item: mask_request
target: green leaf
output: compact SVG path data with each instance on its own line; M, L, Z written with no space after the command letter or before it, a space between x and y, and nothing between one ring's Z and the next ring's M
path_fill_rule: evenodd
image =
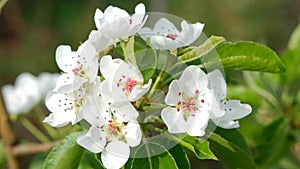
M256 147L255 157L255 161L260 167L261 168L270 168L274 165L288 152L289 148L294 141L293 142L294 139L290 136L289 132L290 130L288 121L283 118L278 118L264 128L258 137L258 144Z
M85 169L89 168L98 169L104 169L103 165L100 159L101 159L100 155L102 154L98 153L100 154L95 154L89 151L85 151L80 163L79 168L80 169Z
M179 145L174 146L172 149L169 150L169 151L173 157L176 162L177 165L179 169L186 169L190 168L190 163L187 155L183 148Z
M300 50L300 25L299 23L298 26L295 29L291 35L290 39L288 43L288 49L295 50ZM300 19L299 17L299 22L300 23Z
M43 164L48 154L44 153L39 153L41 154L37 154L31 162L30 161L29 169L39 169L43 167Z
M132 37L129 37L127 41L121 40L120 45L123 51L124 56L126 61L130 61L130 62L135 64L134 51L134 36L130 36Z
M180 56L179 55L179 60L180 60L185 63L188 62L190 62L200 58L215 48L216 46L225 41L225 39L224 37L216 36L211 36L202 44L200 46L193 49L185 53Z
M211 159L216 160L218 159L210 149L209 147L209 143L208 141L204 141L204 142L197 137L193 137L188 135L186 135L180 143L180 144L188 149L194 153L197 157L197 158L202 159Z
M242 150L250 156L251 155L250 150L243 136L235 129L223 129L218 127L214 132L218 134L225 139L229 141L240 148Z
M229 141L217 134L213 133L209 139L208 139L210 144L210 148L220 161L227 165L230 169L255 169L256 167L250 156L243 150L240 147Z
M78 136L82 134L82 132L77 132L69 135L62 140L58 145L54 147L47 157L43 167L43 169L63 169L67 168L70 169L77 169L80 162L81 157L85 149L81 147L77 144L76 140Z
M227 42L220 45L215 48L218 54L223 67L226 69L239 70L248 70L253 71L270 72L277 73L285 71L285 67L282 62L274 51L267 47L258 43L241 41L236 43ZM205 58L206 62L204 63L204 67L208 67L213 66L219 62L215 60L214 53L210 52Z
M156 51L150 48L148 48L143 50L137 51L135 52L135 56L136 64L141 72L143 76L145 84L146 83L147 83L149 79L151 79L156 69L157 63L157 56Z
M176 162L174 158L169 151L158 143L150 142L148 142L143 144L136 148L135 147L135 151L132 151L134 155L128 161L125 165L125 169L141 169L139 168L148 169L166 169L164 168L173 169L178 169ZM163 149L163 153L161 153L162 151ZM156 155L153 154L158 154Z

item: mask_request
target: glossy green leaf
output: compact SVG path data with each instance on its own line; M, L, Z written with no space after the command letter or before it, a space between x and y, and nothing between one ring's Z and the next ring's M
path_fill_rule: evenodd
M213 133L209 139L208 140L210 144L210 148L215 155L217 156L219 160L225 164L231 169L255 169L256 167L251 157L243 150L238 146L224 138L217 134Z
M164 168L173 169L178 169L178 167L176 163L176 161L170 152L164 147L158 143L150 142L148 142L141 145L133 151L133 157L129 159L127 163L125 165L125 169L141 169L139 168L147 169L166 169ZM153 155L156 154L158 155Z
M58 145L54 147L47 157L43 167L43 169L67 169L65 168L72 169L77 169L80 162L81 157L85 149L81 147L77 144L76 140L78 136L82 134L82 132L77 132L69 135L62 140Z
M182 141L181 140L180 144L188 149L194 153L197 157L197 158L202 159L211 159L216 160L218 159L210 149L209 146L210 143L207 141L203 141L198 138L199 137L194 137L187 135L186 135Z
M216 46L225 41L225 39L224 37L216 36L211 36L202 44L200 46L193 49L179 56L178 59L185 63L187 62L191 62L192 61L200 58L215 48Z
M183 148L178 144L179 145L174 146L173 148L169 150L170 154L171 154L176 162L177 165L179 169L189 169L190 167L190 163L187 155Z
M236 43L227 42L220 45L215 48L217 52L220 60L215 60L215 53L210 53L205 56L205 60L204 67L210 67L217 64L221 61L222 65L225 69L238 70L248 70L253 71L270 72L277 73L285 71L285 67L279 57L274 51L267 47L258 43L241 41Z

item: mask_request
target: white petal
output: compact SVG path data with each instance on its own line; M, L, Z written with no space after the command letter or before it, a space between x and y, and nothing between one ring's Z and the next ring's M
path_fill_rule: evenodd
M103 35L99 30L97 31L93 31L95 30L91 31L90 36L89 34L89 39L90 43L94 46L97 52L99 52L108 47L112 45L113 45L113 43L111 39Z
M224 102L224 107L226 112L224 116L223 117L224 119L233 120L233 119L235 120L240 119L250 114L252 110L251 106L247 104L241 104L239 100L228 100L225 105L225 103Z
M48 124L53 127L61 127L65 126L76 118L76 117L75 113L65 112L56 112L52 113L43 120L43 122Z
M49 111L54 112L65 112L68 114L75 114L74 108L73 110L72 108L73 105L74 99L71 93L67 94L63 94L54 92L49 92L46 97L45 102L45 104Z
M145 5L142 3L140 3L136 5L135 10L135 14L144 14L146 12Z
M59 76L59 74L53 73L41 72L43 73L40 73L37 79L40 93L43 97L44 96L51 90L54 89L56 82L56 81Z
M29 73L21 73L17 78L15 84L15 88L19 88L23 93L31 102L32 106L36 104L40 101L41 97L41 95L39 91L38 81L37 81L36 77Z
M201 91L202 88L207 88L208 84L208 80L206 74L198 67L193 65L186 67L182 74L180 78L179 77L179 82L185 92L192 94L195 94L196 89L197 90Z
M104 132L100 129L96 127L91 127L88 132L87 134L79 136L77 139L77 143L81 146L90 151L94 153L98 153L102 151L103 151L104 147L106 143L106 133Z
M160 18L155 24L153 28L154 33L155 32L159 32L159 34L162 34L166 36L166 35L171 34L178 34L178 30L177 29L172 22L171 23L168 19L164 18Z
M149 91L150 88L152 83L152 79L150 79L147 84L146 84L142 86L136 85L133 89L132 91L128 97L129 101L134 102L132 101L136 101Z
M252 110L251 106L247 104L241 104L239 100L227 100L229 101L225 101L224 104L225 114L221 117L213 120L216 125L220 127L228 129L232 128L236 128L239 127L239 123L236 121L234 121L242 118L250 114Z
M182 92L178 83L178 80L173 80L170 85L169 88L168 92L165 99L165 103L169 105L174 106L177 104L180 99L179 93Z
M226 120L225 120L221 118L217 119L213 119L213 122L218 126L222 128L227 129L237 128L239 127L239 123L238 121Z
M94 19L95 24L98 29L101 27L100 20L101 19L102 19L104 15L102 11L101 10L97 8L95 12Z
M105 55L107 56L103 56L100 61L100 71L104 78L105 77L107 79L112 79L116 71L120 65L120 64L124 62L123 60L119 59L111 59L113 58L109 55Z
M179 113L176 109L176 108L167 107L162 110L161 117L167 126L170 133L183 133L187 132L188 127L186 121L185 121L183 116L183 112L179 111Z
M57 47L55 57L56 57L56 61L58 66L61 70L65 72L69 72L72 71L73 68L76 67L77 59L78 59L77 52L74 52L72 51L70 46L66 45L61 45Z
M125 135L126 140L128 145L132 147L134 147L139 145L141 141L142 135L139 124L137 123L138 122L130 121L123 130L123 132Z
M53 90L60 93L66 93L74 91L80 88L81 85L87 81L87 79L81 77L75 76L74 77L73 73L62 73L57 79L55 88Z
M125 100L123 101L114 101L111 106L111 109L116 110L116 112L118 112L121 116L123 118L127 120L136 120L136 118L137 118L139 114L136 109L135 109L131 103Z
M227 88L226 82L222 74L219 70L215 70L211 72L210 72L207 74L209 82L210 90L211 88L214 92L215 96L218 101L225 99L226 95L226 86Z
M79 48L78 50L79 56L79 58L77 62L77 67L83 67L87 76L89 77L89 81L92 82L94 81L98 73L99 65L98 60L96 56L96 51L95 49L89 41L85 41Z
M94 97L92 96L88 96L85 101L80 112L78 113L77 118L75 122L80 121L78 120L84 119L89 123L94 126L96 126L100 127L105 124L105 121L103 119L101 114L106 110L108 109L106 104L103 103L102 98L98 96Z
M109 80L104 80L103 82L102 80L100 87L101 95L106 102L113 102L112 90L112 86Z
M101 159L103 163L104 167L108 168L109 169L118 169L122 167L127 161L129 157L130 153L130 150L129 145L121 141L113 141L109 143L108 143L101 155Z
M194 24L188 24L185 20L181 22L182 31L179 36L178 40L182 41L182 46L186 46L189 45L197 39L200 35L205 25L198 22Z
M32 108L32 103L30 103L30 101L23 93L23 91L17 88L15 88L11 85L6 85L2 87L2 90L3 98L7 112L11 114L26 113Z
M187 133L192 136L203 136L205 134L205 130L208 124L209 118L209 113L205 111L201 111L201 112L194 113L189 116L187 120L188 126L188 131Z

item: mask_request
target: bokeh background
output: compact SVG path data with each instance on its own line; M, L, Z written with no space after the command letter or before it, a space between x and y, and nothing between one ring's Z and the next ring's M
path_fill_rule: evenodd
M45 1L33 0L9 0L3 9L0 16L0 85L12 82L18 74L25 71L37 74L42 71L54 72L58 72L54 59L54 53L57 46L61 44L70 44L75 50L78 44L86 39L90 31L95 28L93 21L94 12L96 8L104 9L109 5L113 5L118 6L133 12L135 5L140 2L144 2L147 7L147 11L169 13L183 18L191 22L199 21L206 24L204 32L207 36L214 34L223 36L230 41L249 40L259 42L269 46L279 53L284 49L291 33L298 21L298 17L300 13L300 0L232 0L228 1L220 0L150 0L148 1L136 0L49 0Z
M8 0L8 2L1 11L0 18L0 86L8 83L12 84L17 75L23 72L29 72L37 76L42 71L51 72L60 72L55 63L55 50L58 45L63 44L70 44L75 50L81 42L86 40L91 30L95 28L93 17L96 8L104 9L109 5L117 6L125 9L133 14L135 4L141 2L145 3L148 12L160 12L172 14L193 22L199 21L206 24L204 32L207 36L214 35L224 36L227 40L234 41L244 40L255 41L266 45L276 51L279 55L283 52L287 45L290 35L298 23L300 12L300 0L207 0L129 0L49 0L45 1L35 0ZM195 168L200 165L210 168L220 168L219 162L208 161L192 160L192 165Z

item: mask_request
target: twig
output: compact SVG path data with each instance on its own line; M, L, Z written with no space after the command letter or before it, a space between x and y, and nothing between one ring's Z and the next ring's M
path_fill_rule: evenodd
M3 141L4 146L6 153L6 154L8 161L8 168L13 169L19 169L17 160L14 156L12 150L12 146L14 142L14 136L9 123L9 119L3 105L2 99L2 95L0 92L0 134Z
M54 141L56 142L42 143L30 143L23 145L18 145L14 147L13 146L12 152L15 157L19 156L23 156L26 155L39 153L44 152L48 152L60 141Z

